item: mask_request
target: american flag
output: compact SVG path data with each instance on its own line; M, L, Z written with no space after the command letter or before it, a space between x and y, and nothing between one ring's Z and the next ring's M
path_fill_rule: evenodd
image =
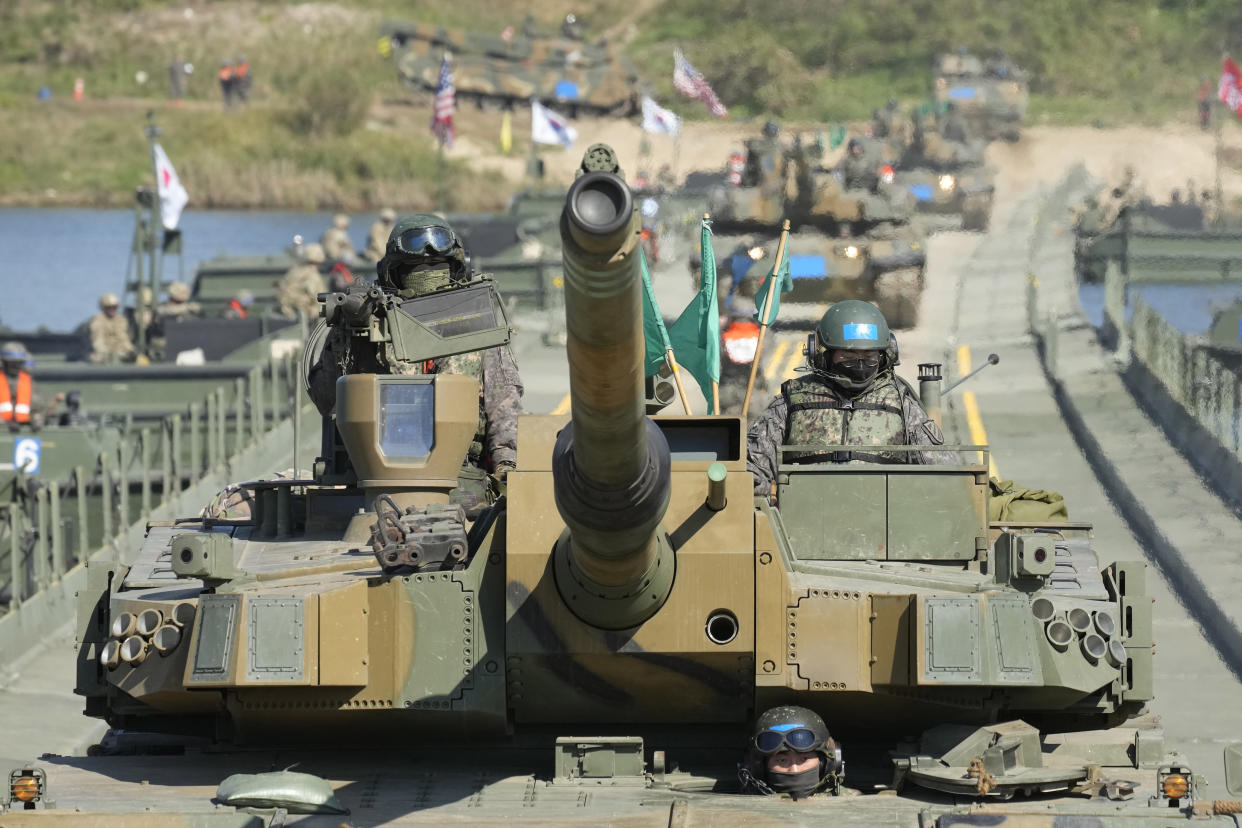
M689 63L679 49L675 49L675 62L673 78L673 82L675 89L690 98L703 101L707 106L711 114L716 117L727 117L727 110L700 72Z
M453 118L455 110L455 89L453 85L448 53L446 53L443 58L433 106L433 117L430 128L432 133L437 137L442 145L452 145L455 137Z

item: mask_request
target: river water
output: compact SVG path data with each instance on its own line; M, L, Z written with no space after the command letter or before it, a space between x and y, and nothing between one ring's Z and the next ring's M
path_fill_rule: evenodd
M101 292L123 293L134 223L133 210L0 208L0 325L24 332L42 327L55 331L69 331L95 313ZM221 253L236 255L272 255L281 253L296 233L314 241L331 223L332 213L241 211L186 211L182 216L183 256L169 256L164 267L164 278L191 280L198 264ZM370 225L377 216L362 214L355 216L348 231L356 247L363 248Z

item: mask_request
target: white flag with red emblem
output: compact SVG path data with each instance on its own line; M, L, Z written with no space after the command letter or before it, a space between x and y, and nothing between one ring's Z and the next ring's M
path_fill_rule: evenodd
M188 201L188 195L167 155L158 143L153 143L152 148L162 224L168 230L176 230L181 213Z
M649 96L643 96L641 101L642 117L642 127L644 131L659 134L664 134L675 137L679 134L681 123L679 116L672 112L660 106Z

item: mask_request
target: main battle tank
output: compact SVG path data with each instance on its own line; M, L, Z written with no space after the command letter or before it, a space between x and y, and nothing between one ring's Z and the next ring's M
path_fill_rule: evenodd
M917 211L924 214L960 216L962 229L973 231L987 230L995 189L993 172L986 167L984 156L986 142L981 139L952 140L921 118L915 116L908 137L904 134L883 141L883 155L894 167L894 183L914 196Z
M508 38L460 29L448 29L429 24L389 22L382 27L382 34L390 40L399 76L411 88L434 92L438 85L442 59L446 51L452 54L454 84L458 98L507 106L534 100L560 108L575 117L578 113L626 116L638 111L637 72L627 58L606 44L593 44L566 38L527 37L519 33Z
M709 192L708 207L717 236L719 278L722 289L743 296L752 295L774 260L783 221L788 218L792 227L787 246L794 288L781 301L816 304L854 298L872 301L883 311L893 328L907 328L916 324L927 256L922 228L913 222L912 197L892 183L892 168L885 170L872 189L847 188L838 174L819 168L815 149L796 146L786 152L774 138L747 141L747 159L740 186L721 185ZM691 259L692 273L700 266L696 258Z
M931 95L941 109L953 102L970 124L974 133L990 140L1001 138L1012 141L1018 140L1029 100L1028 75L1004 55L998 55L986 61L963 50L956 53L938 55L935 61Z
M989 522L987 461L934 466L847 464L782 465L773 503L753 497L741 420L729 417L647 417L643 409L643 334L637 222L629 190L617 175L592 171L570 188L562 220L571 414L521 418L517 462L503 498L468 517L454 501L459 473L478 422L477 382L456 375L342 376L314 479L247 484L257 506L250 518L154 525L132 566L93 565L79 602L79 689L89 712L128 732L125 749L138 750L142 732L206 734L216 750L159 757L159 768L98 758L16 769L27 791L51 790L69 808L100 785L94 809L140 811L156 791L161 812L208 809L203 781L291 763L334 780L334 802L375 823L509 822L522 816L565 826L654 817L660 825L816 818L860 825L962 825L956 797L997 798L1026 793L1151 790L1159 806L1077 798L970 808L985 824L1048 824L1064 812L1103 826L1121 818L1163 820L1191 804L1189 771L1165 766L1162 790L1153 784L1163 745L1152 723L1102 734L1044 735L1022 722L976 726L1018 715L1090 726L1123 720L1151 697L1151 610L1139 561L1099 567L1086 524ZM858 778L892 793L900 780L928 788L917 796L821 796L809 803L730 795L749 720L772 705L812 707L827 719ZM501 305L485 283L404 305L374 293L328 297L329 319L425 357L498 344L509 336ZM921 373L924 403L938 413L939 377L931 364ZM883 756L898 736L936 725L922 739ZM234 778L215 793L226 805L243 779ZM239 801L272 803L272 790ZM292 747L310 741L328 752Z

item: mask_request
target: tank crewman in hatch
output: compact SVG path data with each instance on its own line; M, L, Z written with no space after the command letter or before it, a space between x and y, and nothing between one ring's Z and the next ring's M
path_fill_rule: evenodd
M99 364L132 361L136 354L129 328L129 322L120 312L120 302L116 294L106 293L99 298L100 312L91 318L88 324L91 345L90 362Z
M788 795L795 799L808 797L820 792L840 795L844 769L840 749L832 738L822 718L807 708L796 706L781 706L767 710L756 720L745 755L738 772L743 791L765 795Z
M915 445L938 446L945 443L940 428L929 418L912 388L892 371L898 360L885 316L869 302L846 299L831 306L816 325L808 375L784 382L780 391L747 434L748 467L755 479L755 494L764 496L770 493L777 476L781 445ZM909 451L871 451L785 451L784 463L866 462L935 464L957 462L953 452Z
M523 389L515 360L508 346L416 363L397 359L390 350L352 337L340 328L330 326L320 358L309 370L310 396L325 417L335 408L336 379L346 373L400 374L453 373L474 377L480 382L480 411L479 428L467 461L469 465L489 471L502 480L516 464L516 429ZM466 255L458 237L445 220L430 214L415 214L398 219L390 233L384 256L377 265L377 287L401 299L411 299L471 281L472 276L466 265Z
M321 245L312 243L305 246L302 253L302 263L290 268L276 284L276 292L281 314L288 318L296 318L300 311L313 320L319 313L318 294L325 291L325 281L319 267L325 260L325 251Z
M43 427L47 417L57 405L65 399L65 394L56 394L47 406L35 392L32 377L26 369L31 360L30 355L22 343L17 341L9 341L0 346L0 360L3 370L0 380L0 422L4 422L11 431L19 431L24 425L36 430Z
M162 321L183 319L202 315L202 306L197 302L190 301L191 293L190 287L184 282L177 281L170 283L167 289L167 300L156 307L157 317Z
M350 220L348 215L339 213L334 216L332 226L326 229L320 238L320 244L328 260L353 259L356 255L356 251L348 233Z
M878 185L879 180L876 161L870 156L862 139L856 137L850 139L847 145L847 153L841 164L841 169L844 186L848 189L859 189L874 190Z

